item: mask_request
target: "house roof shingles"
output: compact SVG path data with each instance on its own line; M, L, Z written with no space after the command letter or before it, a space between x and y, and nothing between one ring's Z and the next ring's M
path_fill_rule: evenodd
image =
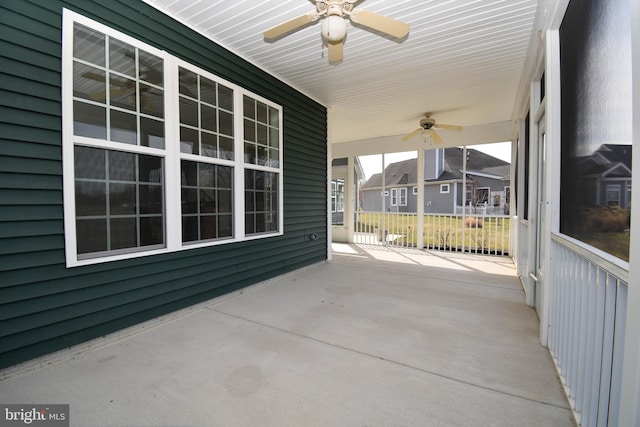
M477 150L473 149L467 149L468 154L467 167L467 173L480 173L499 176L505 179L509 179L510 175L510 165L509 163ZM416 159L414 158L390 164L385 169L385 186L389 187L406 184L413 184L417 183L417 176ZM454 147L445 149L445 160L444 169L437 179L425 180L425 182L432 182L462 179L463 175L462 171L463 167L463 150L459 148ZM363 184L362 188L371 188L382 187L382 174L378 173L373 175Z
M592 155L581 157L575 159L578 165L580 176L598 176L603 174L609 172L608 176L621 176L623 177L630 176L632 153L632 145L603 144ZM626 167L626 170L622 166Z

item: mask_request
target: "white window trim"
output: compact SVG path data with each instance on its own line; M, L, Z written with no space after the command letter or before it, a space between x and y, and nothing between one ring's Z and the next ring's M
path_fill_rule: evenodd
M332 206L331 211L333 212L337 212L337 208L336 181L332 179L331 184L331 204Z
M399 190L399 206L407 206L407 188L405 187L401 187Z
M418 193L418 188L416 185L414 188L413 186L412 193L413 195L417 195Z
M448 184L440 184L440 193L442 194L446 194L450 193L450 184L446 183Z
M284 234L283 137L283 107L250 91L195 66L141 41L63 7L62 32L62 142L65 245L66 266L70 267L97 264L230 243L260 239ZM74 23L78 23L146 51L163 59L164 87L164 97L165 149L160 149L74 136L73 113L73 53ZM156 156L164 158L165 224L165 247L152 249L137 248L130 252L78 260L76 234L74 150L75 145L80 145ZM186 68L234 90L234 138L235 160L210 159L211 163L230 166L234 168L233 205L234 237L219 240L183 243L181 233L181 196L180 163L182 159L203 162L203 157L180 153L179 134L179 110L178 67ZM244 163L244 154L243 98L245 94L278 110L280 119L279 126L279 167L264 166ZM244 199L244 173L246 169L278 173L278 231L246 235L244 227L245 222Z
M481 190L486 191L487 196L487 200L483 202L477 202L480 203L490 203L491 191L490 187L477 187L475 190L475 194L479 194Z
M620 205L622 192L621 191L621 185L619 184L607 184L606 187L606 191L605 195L606 201L606 203L608 206L610 202L615 201L618 205L619 206ZM617 193L617 198L612 200L609 196L610 193Z
M344 200L345 182L340 178L336 178L331 181L331 194L332 212L336 213L340 212L344 212ZM342 194L343 196L342 200L340 199L339 194Z
M389 191L391 191L390 206L397 206L398 200L397 196L398 192L397 193L397 188L393 188Z

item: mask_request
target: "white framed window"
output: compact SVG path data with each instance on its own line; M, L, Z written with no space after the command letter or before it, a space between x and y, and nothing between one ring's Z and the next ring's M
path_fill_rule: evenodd
M407 206L407 188L405 187L401 187L403 188L399 188L399 205L402 206Z
M440 184L440 192L441 194L445 194L450 193L450 184Z
M474 196L474 205L479 206L477 205L487 204L489 201L490 188L488 187L480 187L475 189Z
M340 178L332 179L331 186L331 198L332 212L344 212L344 179Z
M189 245L234 237L234 217L233 213L235 154L234 127L234 89L215 77L185 62L179 61L177 65L178 73L178 106L177 123L179 130L181 213L181 241L183 245Z
M398 196L397 198L398 193L398 189L397 188L393 188L389 191L391 192L390 205L393 206L397 206L398 204Z
M282 107L193 65L108 27L65 9L63 13L63 60L62 73L63 161L65 241L67 266L91 264L282 234L283 223L282 176Z
M492 190L491 194L492 202L493 207L497 207L501 206L502 193L500 192L493 192Z
M336 212L336 180L332 180L331 185L331 210L332 212Z
M609 206L620 206L620 184L608 184L606 187L606 204Z
M413 195L417 195L418 193L418 187L413 187L412 192Z

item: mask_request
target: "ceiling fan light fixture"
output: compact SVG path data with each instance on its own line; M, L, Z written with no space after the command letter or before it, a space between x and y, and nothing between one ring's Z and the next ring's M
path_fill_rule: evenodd
M343 17L336 15L331 15L322 20L321 25L321 31L323 38L329 42L335 43L339 42L345 38L347 30L347 25L346 21Z

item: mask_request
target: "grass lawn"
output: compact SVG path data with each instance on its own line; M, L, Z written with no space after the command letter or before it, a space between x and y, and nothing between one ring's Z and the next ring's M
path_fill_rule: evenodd
M601 250L613 255L625 261L629 262L629 255L630 233L626 232L594 232L592 233L585 233L573 236L573 237Z

